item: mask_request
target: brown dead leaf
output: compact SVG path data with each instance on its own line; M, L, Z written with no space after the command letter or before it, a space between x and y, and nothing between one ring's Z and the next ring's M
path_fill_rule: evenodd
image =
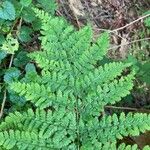
M123 57L123 60L126 56L128 52L128 50L129 44L128 46L129 42L126 37L126 35L123 35L123 38L121 40L121 45L119 49L120 55L122 59Z
M150 132L145 132L147 133L141 134L141 135L136 137L132 137L132 138L137 145L138 145L142 150L145 145L149 145L150 143Z
M75 16L84 16L84 6L83 8L82 4L80 0L68 0L69 2L69 6L70 8L73 12Z

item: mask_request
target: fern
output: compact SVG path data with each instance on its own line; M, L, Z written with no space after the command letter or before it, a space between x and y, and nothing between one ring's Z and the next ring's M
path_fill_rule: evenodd
M77 31L72 26L67 24L66 21L60 18L54 18L45 13L41 10L34 9L35 12L42 21L41 40L41 51L37 51L30 54L29 55L37 64L42 70L40 75L36 74L33 79L27 80L23 79L18 82L14 82L10 83L11 90L26 98L26 100L32 103L34 107L33 109L29 109L25 112L18 112L10 113L0 125L0 143L1 147L7 149L30 150L34 149L43 150L53 150L57 149L68 150L116 150L114 149L121 150L138 150L138 145L128 145L122 144L118 146L117 139L121 139L125 136L138 136L140 132L144 133L146 130L150 130L150 115L141 113L129 114L122 113L119 115L114 114L112 115L104 114L104 109L107 104L114 104L129 94L133 86L133 82L135 73L131 68L131 64L129 63L113 62L102 66L98 66L97 61L102 60L107 51L109 44L109 37L108 33L103 33L98 39L95 44L92 40L92 31L90 26L85 27ZM144 149L150 149L147 145Z

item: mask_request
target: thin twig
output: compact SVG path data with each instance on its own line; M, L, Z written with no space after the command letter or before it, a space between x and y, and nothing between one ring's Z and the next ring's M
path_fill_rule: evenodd
M100 29L97 30L102 31L103 31L111 33L122 30L123 29L137 22L146 18L150 16L150 14L146 14L148 15L145 15L127 24L126 25L119 28L113 30L100 28Z
M137 22L146 18L150 16L150 14L146 14L148 15L145 15L133 21L128 24L126 24L126 25L116 29L109 31L111 32L115 32L123 29Z
M0 113L0 120L2 118L3 114L3 112L6 100L6 96L7 90L5 88L3 99L1 108Z
M12 54L11 57L9 65L9 68L11 68L13 62L14 54Z
M141 109L129 107L124 107L110 106L105 106L105 108L112 109L126 110L132 111L145 112L150 112L150 110L146 109Z
M7 95L6 96L7 92L6 88L5 87L3 99L0 111L0 120L2 118L5 104L6 103ZM13 62L14 56L14 54L12 54L10 60L8 68L11 68ZM21 18L18 26L18 30L20 30L22 22L22 18ZM13 29L12 27L11 32Z
M123 107L111 106L105 106L105 108L114 109L129 110L136 111L139 109L135 108L127 107Z
M150 40L150 38L142 38L144 39L140 39L136 40L123 44L115 46L112 47L107 50L110 50L114 49L124 46L129 45L134 43L143 41Z
M0 120L2 118L3 114L3 112L6 101L7 95L6 97L7 92L6 87L4 91L3 99L0 111ZM12 54L11 57L9 65L8 69L9 68L11 68L13 62L14 54Z

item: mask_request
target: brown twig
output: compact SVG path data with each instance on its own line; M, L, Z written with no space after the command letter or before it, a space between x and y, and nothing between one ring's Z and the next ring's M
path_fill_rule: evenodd
M2 118L3 114L4 107L6 102L7 94L6 96L7 92L6 87L4 91L3 99L0 111L0 120ZM11 57L9 65L8 69L9 68L11 68L14 56L14 54L12 54Z
M143 41L150 40L150 38L142 38L144 39L140 39L129 42L128 43L115 46L112 47L107 50L109 50L116 49L123 46L129 45L134 43Z
M127 24L126 25L116 29L110 31L110 32L114 32L119 31L137 22L146 18L150 16L150 14L146 14L148 15L145 15Z
M105 106L105 108L113 109L117 109L126 110L137 111L139 109L135 108L127 107L123 107L111 106Z
M108 32L111 33L122 30L127 27L137 22L146 18L150 16L150 14L146 14L148 15L145 15L127 24L126 25L119 28L113 30L100 28L100 29L97 30Z
M6 100L6 96L7 90L5 88L3 99L1 108L0 113L0 120L2 118L3 114L3 112Z
M3 99L0 111L0 120L2 118L5 104L6 103L7 95L7 91L5 87ZM13 62L14 56L14 54L12 54L10 60L8 68L11 68ZM20 30L22 22L22 18L21 18L18 26L18 30L16 31ZM11 31L13 30L12 28Z
M112 109L126 110L132 111L136 111L140 112L138 111L145 112L150 112L150 110L146 109L141 109L129 107L124 107L110 106L105 106L105 108Z

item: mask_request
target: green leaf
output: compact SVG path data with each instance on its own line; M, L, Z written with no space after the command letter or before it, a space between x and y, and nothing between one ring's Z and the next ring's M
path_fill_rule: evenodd
M17 37L23 42L29 42L31 39L30 34L32 33L32 29L26 26L22 26L20 32L19 36Z
M146 84L150 84L150 61L147 62L140 66L140 72L137 74L141 77L140 78L142 81L148 83Z
M1 33L0 38L0 45L2 45L4 43L5 39L3 35Z
M41 20L37 18L38 19L35 19L32 23L33 30L36 31L41 29L42 24Z
M6 52L2 51L0 51L0 64L3 58L4 59L6 56Z
M5 73L4 77L4 81L7 83L12 83L10 82L16 81L21 74L19 70L16 68L12 68L8 69Z
M27 57L27 55L28 53L22 50L17 54L16 58L14 58L13 64L17 67L21 67L26 64L27 64L30 59L31 58Z
M38 1L41 5L41 6L43 9L44 10L53 15L54 14L56 9L57 9L56 1L54 0L49 1L51 0L38 0Z
M19 95L11 90L9 90L9 100L13 103L18 106L23 106L26 102L25 98L23 96L19 96Z
M36 79L37 75L36 69L34 65L35 64L29 63L25 66L26 75L25 73L25 78L23 78L23 81L28 82L30 82L36 80L37 78Z
M147 17L144 21L145 26L150 27L150 17ZM150 11L145 12L147 13L143 13L146 15L146 14L150 14Z
M128 55L127 59L124 60L125 63L132 63L132 66L137 73L139 70L140 65L141 65L139 61L133 56L132 55Z
M23 7L28 7L32 2L32 0L20 0L20 4L21 3Z
M25 68L26 73L32 72L36 72L36 68L35 68L34 64L30 63L28 63Z
M150 145L149 147L148 145L144 147L143 150L150 150Z
M1 27L1 31L5 33L8 33L9 32L12 25L12 22L8 20L3 20L2 24L0 25Z
M1 48L4 52L5 51L9 54L14 54L14 52L18 50L19 46L18 40L15 38L13 38L11 34L8 34L5 41L2 46Z
M0 7L0 17L1 19L10 20L14 20L15 18L16 13L15 15L15 9L13 4L11 2L7 1L5 1L5 3L4 1Z
M22 16L23 20L29 23L33 22L36 18L35 15L34 11L30 8L28 7L26 8L24 8L22 12Z

